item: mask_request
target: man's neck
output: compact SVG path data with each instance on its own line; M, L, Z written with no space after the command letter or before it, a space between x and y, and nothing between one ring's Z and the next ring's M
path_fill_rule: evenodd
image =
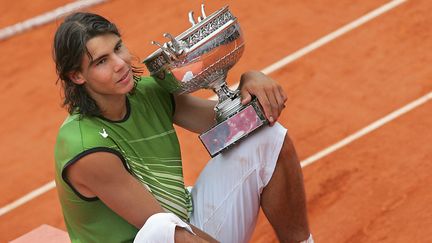
M122 96L111 97L107 97L102 101L104 102L97 102L97 104L101 110L102 116L110 120L115 121L123 120L127 113L126 98L125 94Z

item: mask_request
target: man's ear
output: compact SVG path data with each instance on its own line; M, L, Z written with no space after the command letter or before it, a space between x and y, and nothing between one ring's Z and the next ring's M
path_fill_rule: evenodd
M80 73L82 72L76 71L72 71L74 72L70 72L68 75L72 82L74 82L76 84L80 85L85 83L86 82L82 74Z

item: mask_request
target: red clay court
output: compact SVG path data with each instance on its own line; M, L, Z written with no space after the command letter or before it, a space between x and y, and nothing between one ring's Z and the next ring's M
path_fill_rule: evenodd
M432 194L430 190L432 165L432 69L428 67L432 60L432 2L428 0L400 0L304 1L282 0L258 1L209 1L205 2L208 14L227 4L242 26L246 41L246 48L242 58L229 74L229 84L235 84L242 72L252 69L261 70L282 84L289 96L288 105L279 121L288 128L303 164L311 228L316 242L420 242L432 242ZM66 230L53 182L53 148L57 131L67 113L60 106L61 101L51 54L52 38L61 18L30 29L0 40L1 107L0 122L0 168L0 242L8 242L44 224ZM176 35L188 28L187 11L199 12L200 1L184 1L162 0L156 2L131 0L108 0L84 9L104 15L115 22L122 31L125 42L133 53L143 59L156 48L149 44L151 40L162 41L164 31ZM0 20L0 31L78 1L0 0L3 11ZM186 184L192 184L209 157L196 135L179 129ZM261 214L252 242L277 242L273 231ZM212 93L208 91L196 94L208 98Z

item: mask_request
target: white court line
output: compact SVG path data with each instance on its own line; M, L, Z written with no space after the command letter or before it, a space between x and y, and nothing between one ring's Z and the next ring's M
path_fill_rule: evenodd
M356 28L377 17L394 8L407 1L408 0L394 0L368 13L354 21L315 41L301 49L291 54L271 65L260 71L265 74L269 74L276 71L290 63L298 59L320 47ZM231 91L237 89L239 83L237 83L230 86ZM209 99L216 100L217 98L216 94Z
M302 49L266 68L261 71L267 74L275 71L285 65L299 58L323 45L343 34L353 29L387 11L408 0L394 0L365 15L316 41ZM0 209L0 216L5 214L20 206L54 188L56 184L52 181L29 193L17 200L1 208ZM345 139L338 143L329 147L329 148L333 146L332 150L325 149L301 162L303 167L308 165L344 146L358 138L354 136L354 140L348 140L344 143L340 143L345 140ZM387 118L380 126L391 121L392 120L401 115L416 107L411 105L409 108L405 108L404 112L399 114L395 117ZM432 95L432 92L425 96L427 97L423 103L430 99ZM424 100L425 95L417 100ZM356 135L356 133L348 137ZM384 120L383 118L378 121ZM379 127L379 126L374 128L375 129ZM353 23L358 23L354 25Z
M80 9L88 7L104 2L106 0L81 0L70 3L46 13L16 24L11 26L6 27L0 30L0 41L1 41L18 34L35 27L48 23L57 19L64 15Z
M407 1L408 0L394 0L370 12L356 20L323 37L303 48L286 57L275 63L267 67L262 70L263 73L268 74L273 72L294 61L318 48L324 45L346 33L356 28L377 17L394 8Z
M406 113L427 102L432 99L432 92L430 92L425 95L415 100L401 108L374 122L365 127L351 135L315 154L305 159L301 162L301 166L305 167L328 155L360 138L373 131Z
M432 99L432 92L429 93L417 99L401 108L378 120L374 122L353 134L309 157L302 161L301 162L301 167L303 168L332 153L360 138L397 118L421 105L427 102ZM51 181L43 186L29 193L17 200L11 203L0 209L0 216L16 208L37 197L54 188L55 188L55 182Z
M11 211L16 208L39 196L54 188L55 188L55 184L54 180L42 186L37 189L32 191L24 196L13 202L1 208L0 209L0 216L7 213L7 212Z

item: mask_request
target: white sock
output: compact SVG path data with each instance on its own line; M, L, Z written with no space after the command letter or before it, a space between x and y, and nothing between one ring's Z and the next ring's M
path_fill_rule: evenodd
M312 237L312 234L310 234L309 238L307 240L299 242L302 243L314 243L314 241Z

